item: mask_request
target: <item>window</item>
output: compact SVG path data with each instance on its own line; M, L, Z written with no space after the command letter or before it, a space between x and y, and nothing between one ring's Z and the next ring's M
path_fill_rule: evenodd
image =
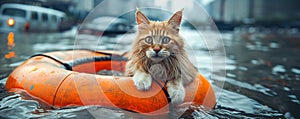
M42 21L48 21L48 15L44 13L42 15Z
M20 17L24 17L25 19L26 15L26 11L20 9L12 8L8 8L4 9L2 14L5 15L13 16Z
M38 13L36 12L31 12L31 20L38 20Z
M51 21L56 22L57 22L57 17L55 15L51 15Z

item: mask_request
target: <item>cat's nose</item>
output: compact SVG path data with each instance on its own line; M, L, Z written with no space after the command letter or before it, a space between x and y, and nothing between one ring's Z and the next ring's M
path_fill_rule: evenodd
M157 54L161 49L161 47L156 45L153 47L153 49Z
M161 49L153 49L157 54L160 50Z

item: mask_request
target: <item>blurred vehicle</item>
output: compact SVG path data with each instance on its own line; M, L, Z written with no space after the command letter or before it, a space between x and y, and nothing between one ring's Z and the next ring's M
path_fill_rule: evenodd
M58 27L59 25L58 30L60 31L64 31L72 29L75 25L76 27L76 21L73 19L71 19L63 18L62 21L61 20L59 24Z
M128 33L135 32L134 27L130 21L126 19L122 18L106 16L102 17L99 17L94 19L90 22L83 23L80 28L78 32L79 34L83 34L100 35L112 35L123 34Z
M30 5L11 3L5 3L7 4L2 4L0 10L0 32L6 32L17 31L15 32L21 31L19 32L28 31L36 31L40 32L47 31L55 31L59 30L60 24L63 20L65 16L65 13L60 11L42 7Z

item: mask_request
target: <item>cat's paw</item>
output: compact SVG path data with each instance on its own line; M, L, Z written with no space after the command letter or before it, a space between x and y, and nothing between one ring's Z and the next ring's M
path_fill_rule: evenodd
M168 92L170 96L171 100L171 103L174 104L179 104L183 102L184 100L185 94L185 90L183 86L176 86L176 87L173 85L169 85L168 88Z
M140 71L138 71L134 74L133 79L134 83L138 90L147 90L151 87L152 81L151 75Z

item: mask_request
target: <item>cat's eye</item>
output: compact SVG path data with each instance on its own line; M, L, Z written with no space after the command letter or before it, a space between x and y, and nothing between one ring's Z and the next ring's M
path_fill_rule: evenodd
M162 39L162 43L164 43L165 44L170 42L170 38L168 37L163 37Z
M145 38L145 42L149 44L151 44L153 41L152 37L149 36Z

